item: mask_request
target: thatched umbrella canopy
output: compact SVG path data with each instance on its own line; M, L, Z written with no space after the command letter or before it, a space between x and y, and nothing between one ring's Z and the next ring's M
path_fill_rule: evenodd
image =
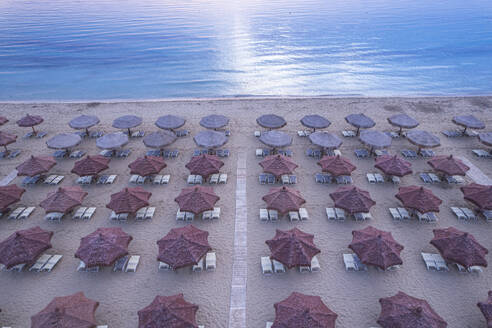
M51 156L35 156L31 155L31 157L21 164L16 167L18 176L31 176L31 177L48 172L52 167L56 165L56 160Z
M324 117L316 114L312 115L308 115L304 116L301 120L302 125L306 126L306 127L314 129L314 130L319 129L325 128L331 125L330 121Z
M196 321L196 313L198 310L198 306L184 300L183 293L171 296L156 296L150 305L141 310L138 311L139 323L138 328L198 328Z
M420 213L435 212L439 212L439 207L442 202L442 200L433 194L431 190L423 187L415 186L408 186L404 187L400 187L398 193L394 196L401 201L404 207L413 209L419 211Z
M184 125L186 121L185 119L179 116L171 115L165 115L160 117L159 117L155 123L156 126L162 129L167 130L172 130L177 129Z
M270 209L277 210L280 214L284 214L290 211L298 211L301 206L305 203L305 199L301 195L299 191L288 187L283 186L281 187L273 188L269 190L268 194L262 198L267 204L267 208Z
M266 241L266 243L269 247L271 252L271 258L280 262L290 269L291 268L299 266L310 266L312 258L317 254L320 253L320 249L314 244L314 235L306 233L296 228L286 231L278 230L277 228L274 238Z
M175 200L179 205L180 211L191 212L197 214L201 213L208 210L213 210L215 204L220 198L215 193L212 187L198 186L183 188L181 192Z
M201 119L199 124L207 129L218 129L226 126L229 122L229 118L223 115L219 115L213 114L214 115L209 115L204 117Z
M272 129L277 129L282 127L286 125L287 123L283 117L273 114L266 114L257 118L256 120L259 125L265 128Z
M89 134L89 133L88 129L98 124L100 121L98 117L93 115L81 115L77 117L76 117L69 122L69 126L73 128L74 129L81 130L81 129L85 130L87 135Z
M366 191L354 186L345 186L343 187L339 187L336 191L329 194L335 203L335 207L343 209L351 214L358 213L368 213L371 207L375 205L376 203L370 196L369 192Z

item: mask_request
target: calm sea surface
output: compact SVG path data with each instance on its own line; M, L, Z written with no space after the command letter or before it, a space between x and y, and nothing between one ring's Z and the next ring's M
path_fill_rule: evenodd
M377 96L406 95L463 95L492 94L492 0L173 0L0 0L0 100L53 100L140 99L144 98L297 95L354 95Z

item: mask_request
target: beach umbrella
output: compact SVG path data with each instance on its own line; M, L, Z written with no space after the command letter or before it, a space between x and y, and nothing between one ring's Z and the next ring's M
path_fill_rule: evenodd
M371 199L369 192L366 191L354 186L344 186L339 188L334 192L330 193L330 196L335 203L335 207L343 209L351 214L358 213L368 213L371 207L377 203Z
M46 213L56 212L63 213L67 213L69 212L81 204L83 200L88 194L88 193L84 191L78 186L73 186L71 187L59 187L57 191L49 193L46 199L41 202L40 206L45 209Z
M210 131L206 130L208 131L202 131L198 133L198 134L194 136L194 140L197 145L197 146L209 149L220 147L224 145L228 140L227 136L222 132L214 131Z
M74 133L61 133L63 134L58 134L46 141L48 148L55 149L68 149L74 147L79 144L82 140L80 136Z
M17 121L18 126L23 127L31 127L33 131L34 134L37 134L36 129L35 131L34 126L41 124L44 120L41 116L27 114L27 115Z
M262 143L275 149L276 148L280 148L291 145L292 143L292 137L286 133L281 131L269 131L262 133L259 139Z
M353 238L351 243L348 247L356 253L363 264L376 266L384 270L390 267L397 265L401 265L403 262L400 256L401 251L405 248L402 245L395 241L391 233L369 226L361 230L352 231Z
M188 266L195 265L212 249L208 242L208 237L209 233L207 231L201 230L192 225L186 225L188 226L171 229L168 234L158 241L157 242L159 250L157 260L169 265L173 270Z
M110 201L106 206L108 208L113 210L116 214L125 213L136 213L140 208L145 207L150 205L148 201L151 197L152 193L146 191L140 187L135 187L133 188L125 188L121 191L117 193L112 194Z
M43 252L52 247L50 241L54 232L43 230L38 226L27 229L16 231L0 243L0 263L4 265L9 269L20 264L32 264Z
M93 300L86 298L83 292L79 292L72 295L60 297L55 297L42 311L31 317L31 328L96 328L95 312L100 303Z
M370 130L367 131L362 131L360 134L360 141L364 144L370 147L370 152L372 153L374 149L381 149L386 148L390 146L393 139L386 134L380 131Z
M214 192L212 187L198 186L183 188L179 195L174 199L178 204L181 211L187 212L191 212L195 214L198 214L209 210L213 210L215 204L220 198Z
M143 157L139 157L127 166L131 169L130 174L136 174L142 176L156 175L164 168L167 166L164 161L163 157L149 156L145 156Z
M189 162L184 166L190 170L190 174L196 175L200 175L206 178L212 174L220 173L219 172L220 169L224 164L218 157L214 155L203 154L198 156L193 156Z
M0 212L2 212L8 208L8 206L12 205L20 200L25 190L24 188L20 188L16 185L8 185L4 186L0 186Z
M464 195L464 198L469 201L476 205L481 210L492 210L492 185L482 185L474 183L461 187L460 189Z
M387 118L388 122L392 125L398 127L399 127L399 134L401 135L403 127L404 128L411 129L417 127L419 124L419 122L413 118L406 114L397 114Z
M196 313L198 310L198 306L184 300L183 293L171 296L156 296L152 303L138 312L139 321L138 328L198 328L196 321Z
M12 134L1 131L0 132L0 146L2 146L5 148L5 152L8 152L7 145L16 142L17 136Z
M334 176L345 176L350 175L357 168L350 161L350 160L346 158L339 155L334 156L324 156L321 160L316 163L321 166L323 172L327 172Z
M298 328L302 327L317 328L334 328L337 317L337 314L330 310L323 302L319 296L314 296L302 294L294 291L288 298L278 303L274 304L275 310L275 320L271 328Z
M31 155L31 157L21 164L16 167L18 176L30 176L32 177L44 173L48 172L52 167L56 165L55 159L51 156L35 156Z
M376 163L374 166L379 169L385 174L391 176L395 176L402 177L409 174L412 174L411 163L398 157L397 155L392 156L388 155L384 155L376 158Z
M446 328L447 324L431 307L425 300L416 298L408 295L400 291L394 296L379 299L381 307L381 312L377 322L382 328Z
M404 187L400 187L398 193L394 196L401 201L404 207L409 208L416 210L421 213L434 212L439 212L439 207L442 202L443 201L433 194L431 190L423 187L415 186L408 186Z
M311 134L310 133L309 138L312 144L316 145L323 148L324 149L335 149L340 147L342 143L342 140L337 136L331 133L325 132L315 132Z
M424 148L432 148L440 146L440 139L436 136L426 131L420 130L412 130L407 132L406 136L409 141L413 144L419 147L418 152L420 153L421 149Z
M466 132L467 128L476 129L482 129L486 128L484 122L472 115L462 115L458 116L454 116L452 120L453 122L454 123L463 127L464 127L463 133Z
M448 156L437 156L426 162L436 171L444 173L446 175L451 176L456 175L465 176L470 167L464 164L461 160L454 157L452 155Z
M282 127L286 125L287 124L284 118L274 114L266 114L261 116L256 119L257 124L265 128L272 129L277 129Z
M173 143L177 138L175 134L173 132L165 130L165 131L158 132L154 132L150 134L149 134L143 138L143 142L147 147L161 149Z
M305 203L305 199L301 195L299 191L288 187L283 186L270 189L268 193L262 198L266 203L268 209L276 210L282 215L290 211L298 211L301 205Z
M270 249L271 253L271 258L280 262L290 269L290 268L298 266L310 266L312 258L317 254L320 253L320 249L317 248L313 241L314 239L314 235L306 233L296 228L286 231L278 230L277 228L274 238L266 241L266 243Z
M124 133L120 132L114 132L116 133L112 133L106 134L96 139L96 146L102 149L106 149L111 150L120 148L127 144L129 141L128 135Z
M81 115L79 116L74 118L69 122L69 126L76 130L85 129L87 136L89 133L88 129L96 125L100 122L99 118L97 116L89 115Z
M302 125L309 128L313 128L315 132L316 128L320 129L325 128L331 125L331 122L322 116L315 114L313 115L308 115L304 116L301 120Z
M223 115L218 115L212 114L214 115L209 115L204 117L200 120L199 124L207 129L216 129L224 127L229 123L229 118Z
M89 155L85 158L75 162L71 173L74 173L80 176L91 176L96 175L110 167L108 165L111 159L101 155L97 155L93 156Z
M10 121L5 117L4 116L0 116L0 126L1 126L7 123L8 122Z
M133 238L118 227L113 227L109 228L99 228L81 239L80 245L74 256L78 258L86 264L86 267L103 266L110 266L119 259L124 256L128 255L128 246Z
M287 174L292 174L295 169L299 166L294 163L291 159L285 156L281 155L270 155L263 159L259 164L263 169L264 173L270 173L278 177Z
M128 131L128 135L132 135L130 129L139 126L142 122L142 118L134 115L125 115L120 117L119 117L114 120L112 125L114 128L123 129L127 129Z
M185 119L179 116L171 115L166 115L158 118L155 124L158 127L165 130L172 130L177 129L184 125L186 121Z
M479 141L485 145L492 147L492 132L487 132L485 133L480 133L478 136Z
M346 122L357 128L357 130L356 134L358 135L361 128L371 128L375 126L376 124L373 120L361 112L360 114L351 114L345 117Z
M486 302L481 302L477 303L477 305L486 319L487 325L488 328L492 328L492 291L488 291L488 298Z
M445 260L452 263L457 263L467 268L471 266L480 266L487 267L486 255L488 254L488 250L479 243L471 233L461 231L453 227L442 229L433 229L434 237L430 243L437 248Z

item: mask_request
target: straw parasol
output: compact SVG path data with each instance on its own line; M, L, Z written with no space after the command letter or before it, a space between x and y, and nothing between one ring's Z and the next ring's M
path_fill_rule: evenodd
M271 258L280 262L290 269L291 268L299 266L310 266L312 258L317 254L320 253L320 249L317 248L313 241L314 239L314 235L306 233L296 228L286 231L278 230L277 228L274 238L266 241L266 243L270 249L271 253Z
M128 131L128 135L131 135L131 130L129 129L139 126L142 122L142 118L134 115L126 115L119 117L114 120L112 125L114 128L123 129L127 129Z
M79 144L82 140L80 136L74 133L61 133L63 134L58 134L46 141L48 148L55 149L69 149Z
M132 188L125 188L121 191L117 193L112 194L110 201L106 206L108 208L113 210L116 214L125 213L135 213L141 208L149 205L148 199L149 200L152 194L152 193L146 191L140 187L136 187Z
M103 266L110 266L119 259L124 256L128 255L128 246L133 238L118 227L113 227L109 228L99 228L95 231L81 239L80 245L74 256L78 258L86 264L86 267Z
M174 133L170 131L164 130L165 131L158 132L154 132L150 134L149 134L143 138L143 142L147 147L161 149L175 142L177 138L175 134Z
M285 156L281 155L270 155L263 159L259 164L263 169L264 172L274 174L277 178L285 174L292 174L295 169L299 166L294 163L291 159Z
M360 114L351 114L345 117L346 122L357 128L357 130L356 134L359 135L359 132L361 128L371 128L375 126L376 124L373 120L361 112Z
M448 156L437 156L426 162L436 171L444 173L446 175L451 176L456 175L465 176L470 167L464 164L461 160L454 157L452 155Z
M181 192L175 200L178 204L181 211L187 212L191 212L197 214L209 210L213 210L215 204L220 198L214 192L212 187L198 186L183 188Z
M21 164L16 167L18 176L30 176L32 177L44 173L48 172L52 167L56 165L55 159L51 156L35 156L31 155L31 157Z
M19 201L26 189L20 188L16 185L7 185L5 186L0 186L0 212L2 212L8 208L8 206L9 206Z
M162 157L150 156L146 156L140 157L127 166L131 169L130 174L136 174L142 176L156 175L164 168L167 166Z
M488 250L477 241L471 233L461 231L453 227L442 229L433 229L434 237L430 243L437 248L445 260L452 263L457 263L467 268L474 266L480 266L487 267L486 255L488 254Z
M406 135L408 140L413 144L419 147L418 149L418 153L420 153L421 149L424 148L434 148L440 146L440 139L436 136L426 131L420 130L410 130L412 131L408 131Z
M309 138L312 144L316 145L324 149L335 149L340 147L342 143L341 139L335 135L327 132L315 132L311 134L310 133Z
M266 114L261 116L256 119L257 124L265 128L272 129L277 129L282 127L286 125L287 123L284 118L274 114Z
M165 115L160 117L159 117L155 123L156 126L162 129L167 130L172 130L177 129L184 125L186 121L185 119L179 116L171 115Z
M204 117L200 120L199 124L207 129L218 129L226 126L229 122L229 118L223 115L218 115L212 114L214 115L209 115Z
M485 145L492 147L492 132L486 132L484 133L480 133L478 136L479 141Z
M193 156L189 162L184 166L189 169L191 174L197 175L201 175L201 176L206 178L212 174L220 173L219 172L220 169L224 164L218 157L214 155L203 154L198 156Z
M487 323L487 328L492 328L492 291L488 291L488 298L486 302L481 302L477 303L477 305L481 311L485 318Z
M198 133L198 134L194 136L194 140L197 145L197 146L209 149L216 148L223 146L228 140L227 136L223 132L213 131L208 130L206 131L202 131Z
M111 159L100 155L90 156L89 154L87 157L74 163L74 168L70 171L80 176L91 176L96 175L110 167L108 165Z
M378 267L384 270L392 266L401 265L403 262L400 256L401 251L405 248L402 245L395 241L391 233L369 226L361 230L352 231L353 238L349 248L353 250L364 264Z
M464 127L463 133L465 133L467 129L467 128L476 129L482 129L486 128L484 122L472 115L461 115L459 116L454 116L452 120L453 122L454 123L463 127Z
M41 124L44 120L41 116L27 114L27 115L17 121L18 126L23 127L31 127L33 131L34 134L37 134L36 129L35 131L34 126Z
M71 187L59 187L57 191L49 193L46 199L41 202L40 206L45 209L46 213L56 212L63 213L67 213L69 212L81 204L83 200L88 194L88 193L84 191L78 186L73 186Z
M93 300L86 298L83 292L79 292L72 295L60 297L55 297L45 308L35 315L31 317L31 328L51 328L55 327L60 328L96 328L95 312L100 303Z
M417 127L419 124L419 122L413 118L406 114L397 114L387 118L388 122L392 125L400 128L398 133L401 135L403 127L404 128L411 129Z
M270 189L267 195L263 196L263 200L267 203L267 208L270 209L276 210L282 215L290 211L298 211L301 205L306 202L304 198L301 195L299 191L288 187L283 186Z
M464 198L469 201L476 205L480 210L492 210L492 186L488 185L482 185L474 183L461 187L460 189L464 195Z
M139 321L138 328L149 328L153 327L158 328L198 328L196 321L196 313L198 310L198 306L184 300L183 293L171 296L156 296L152 303L138 312Z
M398 156L383 155L376 158L376 163L374 166L379 169L385 174L391 176L395 176L402 177L406 175L412 174L411 163L398 157Z
M324 156L317 164L321 166L323 172L327 172L335 176L345 176L350 175L357 168L350 161L350 160L344 157L338 156Z
M278 303L274 304L275 310L275 320L271 328L298 328L302 327L317 328L335 328L335 322L337 318L337 314L330 310L323 302L319 296L314 296L302 294L294 291L288 298Z
M85 129L87 136L89 133L88 129L96 125L100 122L99 118L97 116L89 115L81 115L77 117L76 117L69 122L69 126L76 130Z
M291 145L292 143L292 137L286 133L281 131L269 131L262 133L259 139L262 143L275 149L276 148L280 148Z
M114 133L106 134L103 136L99 137L96 141L96 145L98 148L111 150L120 148L127 144L129 141L128 135L124 133L120 132L116 132Z
M412 297L400 291L394 296L379 299L381 307L381 312L377 322L382 328L415 328L419 327L432 328L446 328L447 324L431 307L425 300Z
M16 142L17 136L12 134L1 131L0 132L0 146L2 146L5 148L5 152L8 152L7 145Z
M43 252L52 247L50 241L54 232L43 230L38 226L27 229L16 231L0 243L0 263L4 265L9 269L20 264L29 264L34 262Z
M197 264L206 254L206 253L212 249L208 242L208 232L199 229L192 225L186 225L188 226L171 229L168 234L158 241L157 242L158 248L159 248L157 260L166 263L174 270L180 268Z
M443 201L433 194L431 190L423 187L415 186L408 186L404 187L400 187L398 193L394 196L401 201L404 207L409 208L416 210L421 213L434 212L439 212L439 207L442 202Z
M7 123L8 122L10 121L5 117L4 116L0 116L0 126L1 126Z
M368 131L362 131L360 134L360 141L364 144L369 146L370 148L370 152L372 153L374 149L382 149L386 148L390 146L393 139L386 134L380 131L370 130Z
M335 203L335 207L343 209L351 214L358 213L368 213L371 207L375 205L376 203L370 196L369 192L366 191L354 186L344 186L339 188L334 192L330 193L330 196Z
M331 122L324 117L316 114L312 115L308 115L304 116L301 120L302 126L303 124L305 127L312 128L315 132L317 128L320 129L325 128L331 125Z

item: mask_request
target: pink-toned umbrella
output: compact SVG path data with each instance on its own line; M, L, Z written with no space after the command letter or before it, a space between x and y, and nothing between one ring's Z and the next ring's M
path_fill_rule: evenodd
M312 257L321 252L314 243L314 235L306 233L296 228L286 231L276 229L276 234L273 239L267 240L266 243L269 247L271 252L271 258L280 262L289 268L300 266L310 266Z
M215 193L211 187L199 186L195 186L182 189L181 193L174 199L179 205L181 211L187 212L191 212L197 214L209 210L213 210L215 204L220 198Z
M413 209L419 211L420 213L435 212L439 212L439 207L442 202L443 201L433 194L431 190L423 187L415 186L409 186L405 187L400 187L398 193L394 196L401 201L404 207Z
M485 318L487 323L487 328L492 328L492 291L488 291L488 298L486 302L479 302L477 305L481 311Z
M1 131L0 132L0 146L2 146L5 148L5 152L8 152L7 145L16 142L17 136L12 134Z
M76 207L80 205L88 193L82 190L82 188L78 186L74 186L70 187L59 187L57 191L49 193L46 199L41 202L40 206L45 209L46 213L56 212L63 213L68 213Z
M466 186L460 188L463 194L464 194L464 198L479 207L480 210L492 210L492 185L482 185L473 183Z
M381 312L377 322L381 327L386 328L446 328L447 324L431 307L425 300L412 297L400 291L394 296L379 299L381 307Z
M412 174L411 163L396 156L383 155L376 158L376 162L375 167L381 170L386 175L402 177L409 174Z
M0 211L4 211L6 209L11 205L17 202L21 199L21 197L25 191L25 189L21 188L20 188L16 185L9 185L5 186L0 186Z
M192 157L190 161L184 166L189 169L191 174L200 175L206 178L212 174L219 173L220 168L225 164L215 155L202 154L202 155Z
M23 127L31 127L33 131L34 134L37 134L36 129L35 131L34 126L41 124L44 120L41 116L35 115L31 115L27 114L27 115L17 121L18 126Z
M305 199L301 195L299 191L288 187L283 186L281 187L273 188L269 190L268 194L262 198L267 204L267 208L270 209L277 210L281 215L286 213L290 211L298 211L301 205L305 203Z
M282 155L272 155L267 157L258 164L262 167L264 172L274 174L277 178L285 174L290 174L299 166L287 157Z
M354 186L344 186L339 188L334 192L329 194L335 203L335 207L343 209L351 214L358 213L368 213L371 207L377 203L371 199L369 192L366 191Z
M162 157L150 156L146 156L138 158L127 166L131 169L130 174L136 174L142 176L146 176L158 174L161 170L167 166Z
M52 167L56 165L55 159L51 156L31 156L31 157L21 164L16 167L18 176L35 176L44 173L48 172Z
M482 266L487 267L487 261L485 257L488 252L488 250L479 243L471 233L461 231L453 227L442 229L433 229L434 237L430 243L437 248L445 260L450 262L457 263L467 268L471 266Z
M184 227L171 229L168 234L158 241L157 242L159 249L157 259L169 265L172 269L176 269L192 265L196 265L206 254L211 248L208 242L208 232L199 229L190 224Z
M363 264L376 266L384 270L395 265L399 265L403 263L400 254L404 248L402 245L395 241L391 233L369 226L361 230L352 231L353 239L349 247L351 249L355 252Z
M452 155L448 156L437 156L427 162L430 166L434 168L434 170L438 171L450 176L457 175L465 176L470 167L464 164L461 160L454 157Z
M121 191L117 193L111 195L111 201L105 206L111 209L117 214L126 213L136 213L140 208L145 207L150 205L148 201L151 197L152 193L146 191L140 187L135 187L133 188L125 188Z
M139 323L138 328L198 328L196 321L196 313L198 310L198 306L184 300L183 293L171 296L156 296L150 305L141 310L138 311Z
M75 255L75 257L83 261L87 267L100 266L109 266L122 257L128 255L128 246L133 238L122 230L121 228L116 228L99 228L95 231L81 239L80 245Z
M96 175L110 167L108 165L111 159L100 155L91 156L89 155L81 160L75 162L73 169L70 171L80 176L91 176Z
M95 312L100 303L93 300L86 298L83 292L79 292L72 295L61 297L55 297L42 311L31 317L31 328L96 328Z
M324 156L318 163L322 168L322 172L327 172L335 176L343 176L350 175L356 168L348 159L338 155L336 156Z
M302 294L294 291L288 298L278 303L274 304L276 315L272 328L302 328L306 327L313 328L334 328L337 315L325 305L319 296L314 296Z
M0 263L5 265L8 269L20 264L32 264L43 252L52 247L50 241L54 232L44 230L37 226L32 228L23 230L16 231L0 243Z

